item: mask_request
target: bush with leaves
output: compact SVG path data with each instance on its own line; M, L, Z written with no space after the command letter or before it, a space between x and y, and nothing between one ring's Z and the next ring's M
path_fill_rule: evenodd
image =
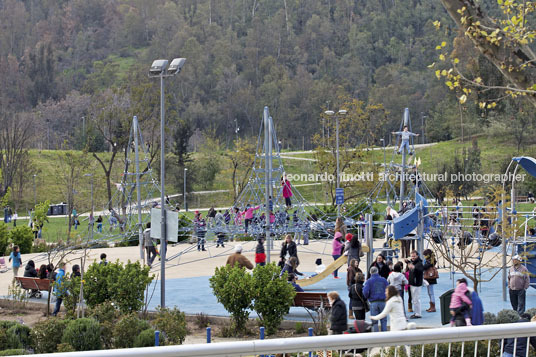
M80 295L80 285L81 281L80 277L68 277L66 276L63 280L62 285L63 283L63 289L68 293L63 297L63 302L67 316L67 317L74 318L76 314L76 308L79 301Z
M276 332L285 315L288 314L296 293L293 286L287 282L287 273L281 278L279 277L281 270L275 263L271 263L264 266L258 266L254 269L253 273L254 291L253 296L254 300L253 309L258 314L260 326L264 326L268 334L272 334Z
M24 349L6 349L8 350L4 350L0 351L0 356L13 356L24 355L31 354Z
M244 268L240 268L236 265L232 267L229 265L216 268L215 273L210 279L210 285L217 299L231 315L234 330L238 332L244 332L249 314L248 310L252 308L252 304L254 292L254 284L252 276L246 272Z
M514 323L518 321L520 317L519 318L519 314L515 311L510 309L503 309L497 313L496 324L501 324Z
M134 342L137 336L143 331L151 327L148 322L137 317L136 314L129 314L122 317L119 322L115 325L113 333L114 343L114 348L130 348L134 347Z
M10 230L9 235L9 241L14 245L18 245L20 249L21 254L31 253L33 242L33 234L31 229L28 226L22 225L14 228Z
M18 322L2 320L0 322L0 350L4 350L10 348L8 344L7 330L11 327L16 325L17 323Z
M19 348L28 349L31 345L31 341L30 334L31 330L28 326L17 323L16 324L7 329L6 333L7 337L7 344L9 348L14 349L21 349Z
M165 334L166 340L171 344L182 344L188 332L185 314L175 307L173 309L165 308L158 308L156 316L152 322L152 325L158 330Z
M89 307L101 304L107 301L111 301L119 308L122 313L128 313L140 310L144 304L144 291L154 277L149 275L150 268L147 266L143 266L138 262L133 263L129 261L125 265L118 261L114 263L110 262L107 265L96 263L91 264L84 276L84 296Z
M40 353L52 353L57 352L57 346L61 343L64 331L67 325L68 321L53 317L36 323L32 329L30 334L35 348L35 352Z
M4 222L0 222L0 252L3 256L5 254L9 246L9 234L7 226Z
M101 340L105 349L113 349L113 335L114 327L120 316L120 313L113 303L109 301L103 303L88 309L87 316L96 319L100 323L101 331Z
M495 314L490 312L485 312L484 315L484 325L496 324L496 320L497 318Z
M144 330L135 338L133 347L151 347L155 345L155 330L151 328ZM159 345L162 345L163 340L162 342L161 333L159 336Z
M64 331L62 339L62 343L71 345L76 351L83 351L98 350L101 348L100 329L99 323L94 319L90 318L82 318L69 321Z
M533 307L533 308L528 309L524 312L530 315L531 317L531 318L535 316L536 314L536 308Z

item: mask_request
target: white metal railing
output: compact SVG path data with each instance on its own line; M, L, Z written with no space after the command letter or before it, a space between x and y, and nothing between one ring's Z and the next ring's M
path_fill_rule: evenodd
M369 352L374 348L407 345L435 345L435 355L437 355L437 344L444 343L460 342L502 340L506 338L516 338L536 336L536 323L529 322L509 324L448 328L441 328L372 333L291 338L213 343L140 348L45 354L34 356L52 356L57 357L66 356L79 357L155 356L162 357L195 356L249 356L268 355L276 353L298 353L304 356L311 356L310 351L367 349ZM449 344L448 351L449 356L477 355L478 343L463 343L461 354L454 355ZM485 343L483 348L488 357L495 356L490 354L490 343ZM430 352L425 355L424 348L418 348L416 352L424 357L431 357ZM504 344L500 342L501 356ZM525 355L528 356L528 347ZM383 356L383 351L378 353Z

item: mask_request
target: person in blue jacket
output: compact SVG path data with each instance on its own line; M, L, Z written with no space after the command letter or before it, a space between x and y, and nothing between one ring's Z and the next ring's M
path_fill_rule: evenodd
M52 315L56 316L59 311L61 307L62 302L66 292L64 286L65 272L65 268L66 264L64 262L60 262L58 266L59 266L58 272L56 273L54 287L54 294L56 297L56 303L55 308Z
M371 277L365 282L363 289L363 295L370 303L370 314L373 316L379 315L384 309L386 304L385 301L386 296L385 293L386 288L389 284L386 279L379 275L377 267L374 266L370 268ZM380 320L381 326L381 331L387 331L387 317ZM372 323L372 328L373 332L378 332L378 321L374 320Z
M12 262L13 274L15 278L16 276L17 278L19 269L22 264L22 261L19 246L15 245L12 252L11 252L9 257L9 261Z

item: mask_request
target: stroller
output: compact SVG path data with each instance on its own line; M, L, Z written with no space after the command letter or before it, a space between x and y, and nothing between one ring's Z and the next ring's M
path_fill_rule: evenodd
M367 333L371 332L371 330L372 324L364 320L354 320L352 326L348 328L349 329L343 333L346 334L363 333ZM349 350L344 352L347 353L353 354L360 353L366 351L366 349L352 349L354 350Z

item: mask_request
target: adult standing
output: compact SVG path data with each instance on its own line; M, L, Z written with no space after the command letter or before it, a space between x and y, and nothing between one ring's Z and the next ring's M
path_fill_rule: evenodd
M254 269L253 268L253 264L246 257L241 254L242 252L242 246L239 244L235 246L235 253L229 256L226 262L226 264L233 266L237 266L241 268L244 267L250 270Z
M287 234L285 237L285 240L282 245L280 253L280 266L284 266L286 260L292 257L294 257L298 260L297 251L297 246L295 242L293 240L291 235Z
M335 261L341 257L342 253L343 245L341 241L342 239L342 233L339 231L334 234L334 237L332 243L332 256L334 260ZM335 269L333 273L333 277L336 279L340 279L338 276L338 269Z
M56 303L55 308L52 314L54 316L56 316L60 309L65 293L64 285L65 269L66 264L64 262L60 262L58 271L55 276L54 290L54 294L56 297Z
M383 311L385 307L385 297L386 299L385 291L388 285L389 285L386 279L382 277L378 274L378 268L374 266L370 270L371 277L365 282L363 289L363 294L365 298L367 298L370 303L370 310L371 316L379 315ZM387 331L387 318L385 317L380 319L381 327L381 331ZM378 332L378 322L374 319L372 323L372 328L374 332Z
M350 290L352 286L356 283L356 279L357 273L362 273L362 272L359 268L359 261L355 259L351 259L350 263L347 270L347 277L346 282L348 290ZM352 300L350 300L349 305L349 316L348 316L351 320L353 317Z
M143 233L144 245L145 249L146 249L147 260L147 264L150 268L154 260L157 255L156 249L152 238L151 235L151 222L147 222L146 228Z
M16 211L13 214L12 218L13 226L14 227L18 226L17 225L17 223L18 215Z
M428 283L427 288L429 299L430 307L425 311L430 312L436 312L435 304L434 287L437 283L438 276L437 264L437 260L434 253L431 249L426 249L423 253L424 259L423 266L424 272L423 279Z
M361 243L358 236L356 234L352 235L351 233L348 233L346 237L347 238L347 242L345 246L345 251L347 251L348 260L347 263L349 267L351 266L351 262L353 259L357 260L357 264L359 264L360 260L361 248Z
M513 259L513 264L510 268L508 274L508 283L509 293L512 309L516 311L521 315L525 311L526 291L528 289L530 281L529 277L529 273L526 267L520 263L522 259L519 255L515 255L512 259Z
M368 307L367 299L363 296L363 285L365 281L365 277L362 272L358 272L355 276L355 284L351 285L349 290L350 306L353 315L356 320L365 320L365 315L369 308Z
M421 318L421 311L420 296L421 290L423 283L423 276L424 268L421 260L416 250L411 251L411 258L408 263L409 271L409 276L408 280L411 292L412 306L414 313L410 318Z
M381 254L379 254L369 268L368 278L372 277L371 276L371 272L370 272L372 267L376 267L378 269L379 275L383 277L386 280L390 273L391 272L387 263L385 260L385 257Z
M371 320L376 321L380 320L385 319L388 314L390 321L390 331L398 331L407 329L408 325L404 312L403 302L401 297L399 296L398 291L394 286L390 285L385 289L386 301L385 307L379 314L370 316Z
M331 306L330 323L330 329L333 334L341 334L348 329L347 323L346 304L340 299L339 295L336 291L332 291L327 294L329 302Z
M282 191L283 198L285 199L285 203L287 208L290 209L292 206L291 197L293 196L291 184L287 177L285 173L281 178L281 184L283 188Z
M18 276L18 272L21 265L22 265L22 261L19 246L15 245L9 257L9 261L12 262L13 276L16 277Z
M404 313L405 315L404 294L404 286L408 285L408 281L403 272L402 274L403 262L397 262L394 266L393 272L388 276L387 280L390 286L394 286L397 290L399 295L402 300L403 305L404 309Z

